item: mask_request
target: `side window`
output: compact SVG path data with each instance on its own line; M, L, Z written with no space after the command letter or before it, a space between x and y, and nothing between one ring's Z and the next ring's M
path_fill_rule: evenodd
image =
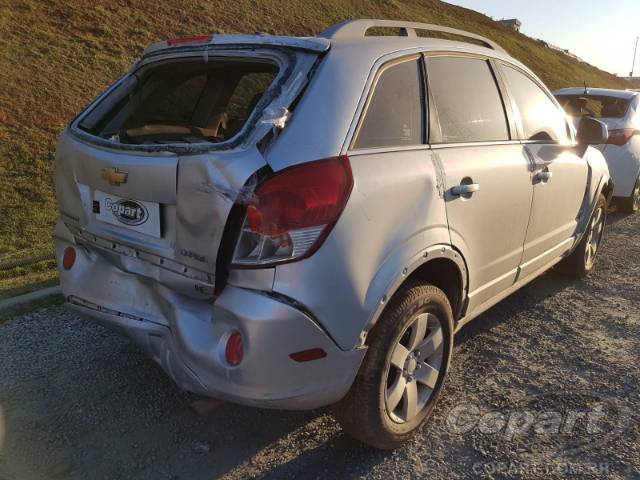
M567 122L564 114L541 88L530 78L518 70L509 66L503 65L503 70L511 93L514 98L522 119L524 139L564 143L568 141L567 132Z
M424 121L424 104L422 96L422 77L420 60L416 59L392 65L384 69L378 78L352 148L366 148L419 145L423 143Z
M506 115L501 96L489 64L486 60L467 57L452 57L442 56L427 58L427 67L428 83L431 90L440 124L442 143L510 140Z

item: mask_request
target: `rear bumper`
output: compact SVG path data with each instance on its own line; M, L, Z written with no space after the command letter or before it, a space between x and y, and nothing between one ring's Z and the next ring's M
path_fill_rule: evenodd
M640 173L640 155L628 146L619 147L615 145L606 145L606 149L603 152L609 169L610 175L614 183L614 188L613 197L629 197L633 192L637 180Z
M68 306L82 315L128 335L183 389L243 404L270 408L301 409L315 408L336 402L345 395L352 383L365 353L364 349L342 351L311 318L295 308L262 292L228 286L214 302L197 300L177 293L148 278L122 271L106 260L99 251L76 246L77 259L70 271L60 270L60 281ZM244 344L244 360L236 367L229 366L224 359L225 340L232 331L241 332ZM290 353L320 347L328 354L322 359L299 363L289 357ZM65 248L73 244L67 236L56 235L56 252L59 263Z

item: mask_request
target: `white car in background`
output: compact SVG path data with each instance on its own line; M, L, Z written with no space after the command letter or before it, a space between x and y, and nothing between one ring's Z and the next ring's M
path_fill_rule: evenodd
M605 156L614 184L614 195L620 208L627 212L636 212L640 206L640 92L628 90L616 90L579 87L581 88L564 88L553 93L567 113L578 123L582 117L588 116L598 119L607 125L609 132L609 138L606 144L596 146Z

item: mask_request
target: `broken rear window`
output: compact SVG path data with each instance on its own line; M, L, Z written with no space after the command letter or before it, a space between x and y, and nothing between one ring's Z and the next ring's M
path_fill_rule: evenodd
M96 136L127 144L145 144L223 142L235 136L243 127L278 73L278 66L265 60L228 60L190 61L179 61L146 68L125 81L97 105L79 124L80 128Z

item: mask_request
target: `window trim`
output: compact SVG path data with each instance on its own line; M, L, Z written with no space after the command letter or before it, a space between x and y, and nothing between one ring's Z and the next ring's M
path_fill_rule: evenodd
M434 51L434 52L424 52L427 76L428 81L428 59L434 57L455 57L470 58L483 60L488 63L489 70L494 80L502 106L509 139L497 140L473 140L462 142L442 142L442 136L440 123L433 95L433 90L428 83L427 90L431 109L435 112L435 117L429 135L432 147L451 146L484 145L498 145L520 143L519 139L515 138L514 134L515 130L515 120L511 108L507 108L507 97L503 88L501 79L498 75L494 57L482 54L468 52Z
M433 149L430 145L426 144L417 144L419 145L403 146L381 147L372 147L349 150L348 153L349 157L354 156L366 155L371 154L378 154L395 152L418 151L425 151Z
M429 143L428 139L429 125L429 120L428 105L425 100L426 92L426 76L424 66L422 59L422 52L414 52L407 55L406 52L401 52L405 55L392 58L380 64L373 75L373 79L368 87L365 96L366 99L363 107L357 116L357 120L355 128L349 140L347 150L354 153L367 152L397 151L418 149L426 147ZM376 147L355 147L355 143L362 127L379 80L382 74L390 68L410 61L419 61L420 81L419 80L421 102L422 106L422 122L421 143L409 145L399 145Z
M574 130L571 125L565 111L560 105L556 98L542 82L521 67L515 64L499 58L496 63L504 84L506 95L509 99L512 107L517 128L517 137L521 144L531 144L554 145L571 147L577 145L575 138ZM507 81L504 71L505 67L512 68L523 75L534 83L552 102L563 116L565 123L565 127L567 134L567 143L551 140L530 140L525 137L523 119L516 101Z
M486 146L518 145L522 145L522 142L518 140L504 140L502 141L474 141L464 142L446 143L434 144L429 147L433 150L437 150L451 148L481 147Z

